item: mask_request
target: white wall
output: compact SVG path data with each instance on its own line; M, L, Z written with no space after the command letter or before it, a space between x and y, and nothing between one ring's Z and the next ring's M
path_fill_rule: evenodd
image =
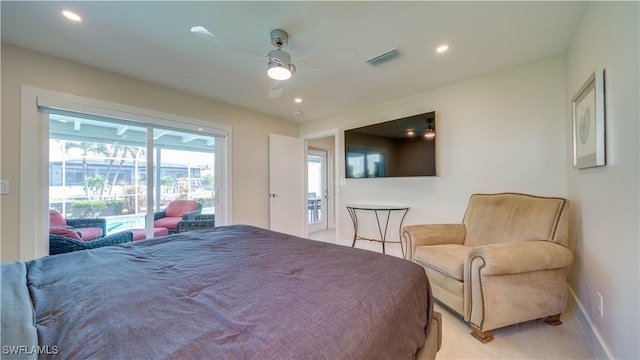
M467 81L330 118L302 124L301 130L303 134L329 128L340 128L341 143L345 129L436 110L437 146L437 177L358 179L348 179L339 187L340 203L338 207L340 222L339 232L342 243L349 244L353 236L353 227L345 207L349 203L397 204L411 206L404 224L451 222L461 222L469 197L472 193L519 192L556 196L566 196L566 165L567 161L565 115L564 64L563 58L555 58ZM344 162L336 166L344 179ZM344 159L343 143L340 149L340 159Z
M10 195L2 195L2 216L0 220L1 262L18 260L19 254L19 194L21 190L20 167L20 85L25 85L116 103L230 125L233 131L232 166L232 218L234 223L245 223L268 228L268 133L296 136L299 128L298 124L227 104L148 83L2 43L1 57L2 109L1 125L2 165L0 178L10 180Z
M434 110L437 114L438 142L438 178L366 179L347 180L340 188L340 236L342 244L350 244L353 229L344 205L355 202L402 204L412 206L405 224L461 221L469 194L476 192L516 191L569 197L571 204L570 244L576 259L569 272L569 283L579 307L574 311L597 358L640 359L640 189L640 129L638 125L640 116L639 2L594 2L589 3L566 56L524 66L329 118L303 124L300 131L304 134L330 128L345 129ZM573 170L570 100L587 78L597 67L606 68L606 136L607 166L584 170ZM604 317L600 318L594 292L604 295ZM336 166L344 179L344 162Z
M583 321L593 332L588 331L587 336L592 344L599 345L594 348L597 358L640 359L639 339L640 307L639 228L639 138L639 38L640 34L639 15L640 7L638 2L596 2L588 4L566 56L566 90L567 104L595 68L606 68L606 167L575 170L567 163L568 196L574 205L575 210L572 225L576 262L570 275L570 284L578 299L586 317ZM567 108L566 122L567 134L567 153L571 151L571 110ZM604 317L599 316L595 292L600 292L604 298Z

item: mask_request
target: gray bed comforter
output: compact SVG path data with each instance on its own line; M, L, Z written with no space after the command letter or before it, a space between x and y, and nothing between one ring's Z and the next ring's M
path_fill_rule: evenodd
M207 230L183 233L149 240L2 265L2 332L3 346L23 341L28 347L36 338L42 357L94 359L410 359L423 344L432 311L429 283L422 268L408 261L368 251L308 240L245 225L236 225Z

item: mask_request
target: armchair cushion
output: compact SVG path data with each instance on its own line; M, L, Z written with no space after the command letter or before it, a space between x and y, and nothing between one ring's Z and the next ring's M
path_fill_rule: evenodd
M59 227L68 226L68 224L65 218L58 211L54 209L50 209L49 212L49 226L52 227Z
M154 221L154 228L159 228L176 229L179 222L182 221L182 216L176 216L174 217L164 217Z
M82 241L82 239L78 233L74 231L71 227L65 226L56 226L54 227L50 227L49 230L49 234L62 236L65 237L80 241Z
M88 241L99 238L103 236L103 229L98 227L87 227L85 228L76 228L76 230L79 234L82 240L84 241Z
M429 267L459 281L463 281L463 272L465 260L472 251L472 247L454 244L446 245L435 245L427 247L420 247L416 249L414 261L425 267Z
M560 198L542 197L512 193L505 193L501 194L472 194L463 221L467 231L465 245L476 246L498 243L543 240L556 242L566 246L567 240L565 225L568 221L561 221L560 216L566 217L568 212L564 210L567 200Z
M198 206L198 202L191 200L172 200L167 206L165 210L165 217L178 217L182 218L183 214L196 210Z

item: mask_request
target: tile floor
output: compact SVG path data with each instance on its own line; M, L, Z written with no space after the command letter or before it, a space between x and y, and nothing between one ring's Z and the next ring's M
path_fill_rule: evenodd
M443 338L442 345L436 359L595 359L579 326L572 308L568 308L562 315L563 324L558 326L550 326L542 320L535 320L495 330L494 334L495 340L486 344L482 344L471 336L469 326L455 313L436 303L435 309L442 314L443 322ZM333 230L310 234L311 239L351 246L351 240L345 239L336 240ZM381 252L381 247L379 243L364 241L358 241L355 247ZM401 257L401 251L398 244L389 245L386 252L390 255Z
M563 324L558 326L550 326L542 320L535 320L494 330L494 340L486 344L483 344L471 336L469 326L456 314L436 303L435 309L441 313L443 318L443 340L441 349L438 353L437 359L595 359L578 324L572 309L565 311L562 316Z

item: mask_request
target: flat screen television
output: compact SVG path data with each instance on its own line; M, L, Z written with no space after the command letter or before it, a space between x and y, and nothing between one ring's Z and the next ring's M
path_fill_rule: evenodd
M436 141L435 112L426 113L357 128L344 130L346 178L410 177L421 176L436 176L436 164L435 149Z

